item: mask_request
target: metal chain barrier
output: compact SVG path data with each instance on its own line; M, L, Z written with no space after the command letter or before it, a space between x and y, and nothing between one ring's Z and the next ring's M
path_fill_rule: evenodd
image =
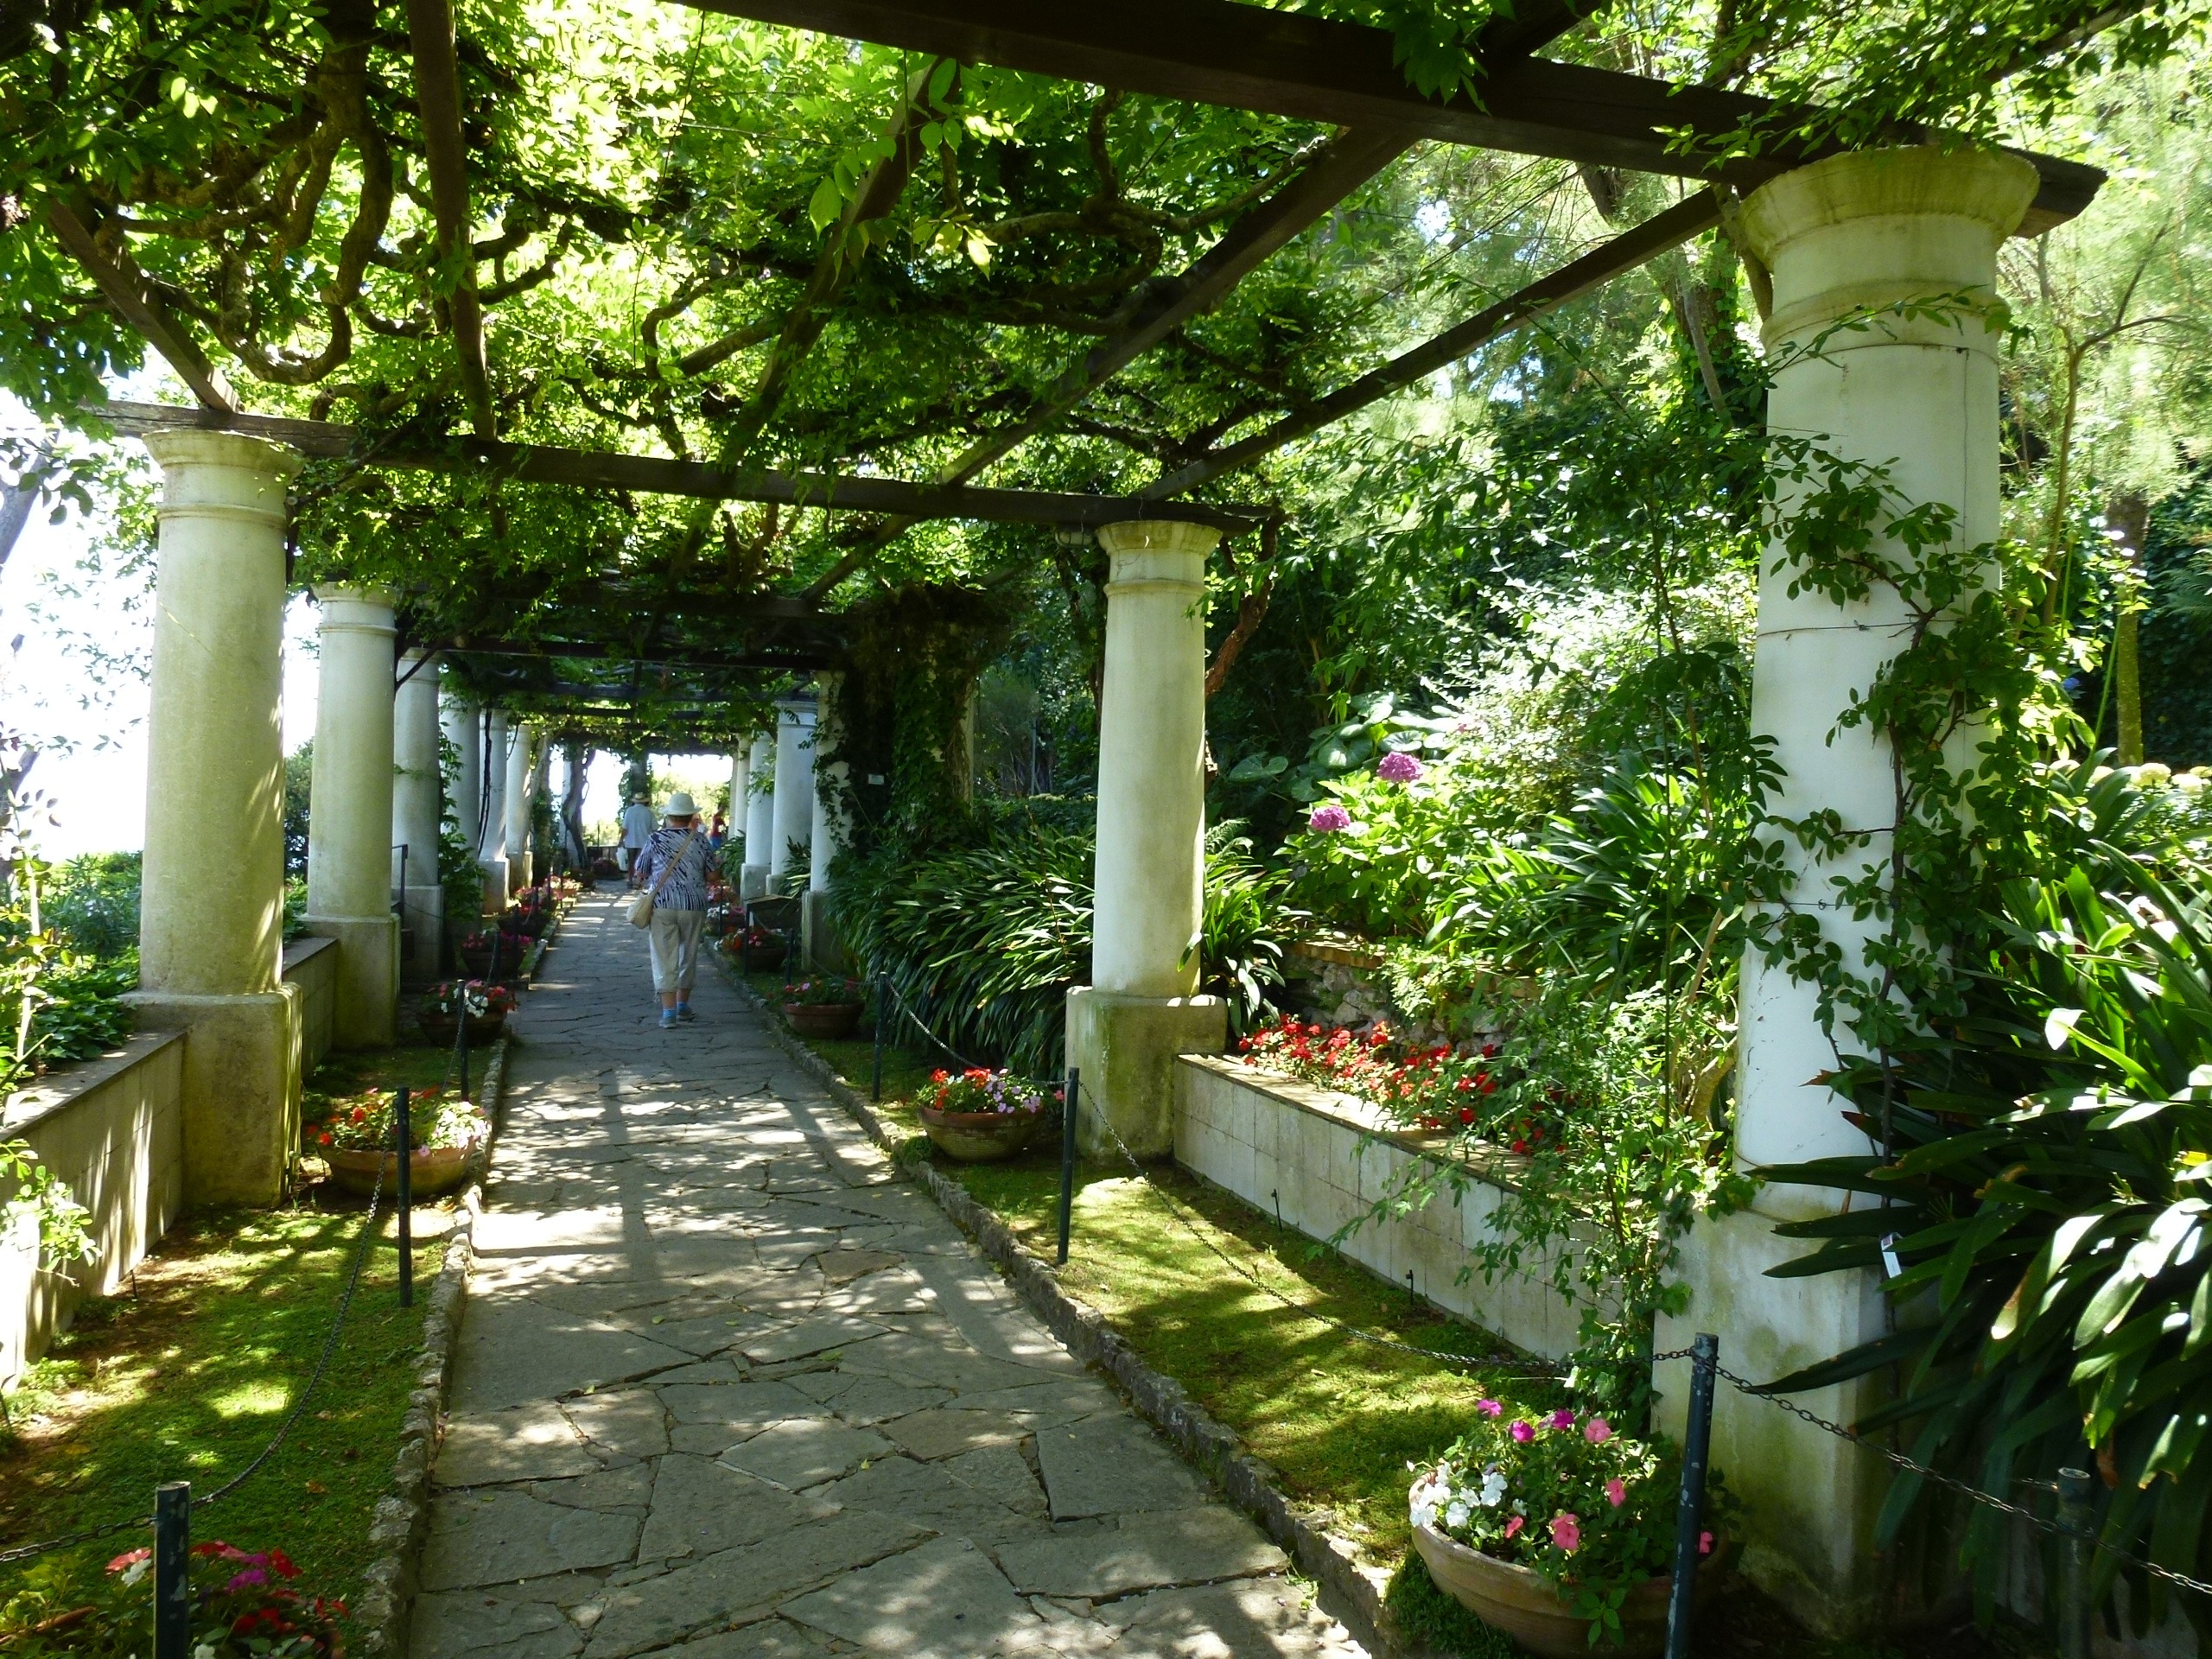
M380 1210L384 1177L381 1160L369 1209L355 1247L348 1276L317 1361L304 1389L270 1441L242 1470L214 1491L192 1500L190 1507L197 1511L233 1493L265 1465L285 1441L309 1404L333 1356L357 1290L366 1255L375 1236ZM81 1530L36 1543L0 1549L0 1564L15 1563L133 1529L152 1528L156 1518L149 1515Z
M913 1012L887 976L879 976L877 982L897 1006L899 1012L931 1043L963 1070L982 1069L975 1062L962 1055L942 1039Z
M1121 1154L1147 1188L1192 1237L1238 1276L1286 1308L1361 1343L1462 1368L1510 1371L1535 1376L1563 1376L1567 1374L1551 1363L1507 1357L1478 1356L1431 1349L1363 1329L1320 1310L1297 1302L1232 1258L1185 1214L1179 1204L1153 1179L1143 1164L1127 1146L1097 1099L1078 1083L1077 1088L1090 1097L1096 1116Z

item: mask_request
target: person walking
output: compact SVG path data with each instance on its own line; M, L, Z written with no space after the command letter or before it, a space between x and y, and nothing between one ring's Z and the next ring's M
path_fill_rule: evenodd
M660 1025L664 1029L695 1018L690 1005L708 900L707 878L712 855L691 795L678 790L668 800L665 824L652 833L634 861L634 880L654 895L649 942L654 987L661 1004Z
M655 833L655 824L649 794L640 791L623 810L620 817L622 840L620 850L621 863L633 887L637 886L639 857Z

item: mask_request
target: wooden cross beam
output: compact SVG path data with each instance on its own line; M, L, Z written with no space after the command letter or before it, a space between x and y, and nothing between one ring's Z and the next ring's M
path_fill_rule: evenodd
M1173 506L1132 498L931 485L876 477L722 468L695 461L461 438L443 450L399 446L354 453L355 429L344 424L202 409L114 402L92 408L119 432L132 435L181 428L230 431L279 443L314 456L353 460L364 465L588 488L616 489L711 499L746 500L796 507L898 515L911 519L949 519L1089 528L1140 519L1176 519L1207 524L1235 536L1255 529L1273 515L1270 509L1179 503Z
M1719 159L1714 141L1753 122L1771 122L1783 132L1794 124L1770 100L1719 88L1685 86L1609 70L1525 56L1496 67L1483 81L1481 106L1463 96L1446 100L1419 93L1408 84L1386 29L1224 0L679 0L698 9L1179 100L1220 105L1353 128L1700 180L1719 179L1745 190L1839 148L1780 138L1757 155ZM2080 213L2103 180L2095 168L2030 155L2044 181L2022 231L2033 235ZM1910 131L1896 137L1908 143L1929 135Z
M566 659L622 661L644 668L666 668L720 672L752 671L810 671L830 665L834 659L828 652L800 650L767 650L723 652L662 642L633 648L619 642L580 642L567 640L481 640L462 638L436 649L453 656L550 662Z

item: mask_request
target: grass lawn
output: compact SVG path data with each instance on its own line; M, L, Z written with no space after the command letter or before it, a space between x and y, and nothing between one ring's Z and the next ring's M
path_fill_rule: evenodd
M1176 1380L1277 1471L1281 1486L1376 1563L1398 1567L1389 1599L1406 1630L1459 1659L1510 1659L1518 1650L1435 1589L1409 1549L1406 1465L1446 1446L1485 1395L1525 1408L1557 1405L1556 1384L1501 1371L1470 1370L1357 1340L1317 1315L1433 1350L1484 1354L1500 1346L1484 1332L1435 1312L1224 1192L1172 1166L1151 1172L1174 1206L1122 1168L1079 1166L1065 1287L1111 1319L1151 1366ZM925 1147L909 1096L945 1058L923 1052L920 1038L886 1046L880 1116L911 1140L901 1156L925 1156L1005 1220L1028 1247L1050 1259L1057 1246L1058 1141L1000 1165L961 1166ZM2017 1632L1945 1629L1898 1645L1827 1642L1810 1636L1765 1597L1740 1585L1700 1635L1695 1651L1715 1659L2023 1659L2050 1653L2048 1645ZM868 1016L854 1039L809 1045L866 1096L874 1052ZM752 987L772 1004L783 978L773 972L750 976Z
M365 1203L319 1186L283 1210L196 1211L172 1230L122 1294L82 1306L73 1325L7 1399L15 1435L0 1447L0 1548L150 1512L156 1484L179 1478L207 1493L245 1467L269 1440L312 1374L351 1267ZM396 1236L386 1197L378 1243L371 1249L344 1331L315 1396L283 1447L239 1491L194 1516L194 1541L223 1539L251 1550L279 1545L302 1567L302 1586L352 1599L366 1561L365 1534L375 1502L385 1491L421 1336L428 1284L439 1269L449 1212L426 1203L414 1212L417 1300L411 1310L397 1306ZM0 1605L65 1605L68 1586L97 1577L105 1560L148 1539L124 1533L35 1561L0 1567ZM398 1050L327 1064L309 1085L325 1096L383 1086L435 1084L441 1051Z

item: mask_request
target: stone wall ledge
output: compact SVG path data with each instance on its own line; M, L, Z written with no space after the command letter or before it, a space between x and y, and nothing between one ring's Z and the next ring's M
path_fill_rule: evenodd
M62 1112L133 1068L146 1063L163 1048L186 1040L185 1031L150 1031L132 1036L118 1047L94 1058L58 1064L35 1084L18 1091L0 1111L0 1127L11 1137L20 1137L53 1115Z

